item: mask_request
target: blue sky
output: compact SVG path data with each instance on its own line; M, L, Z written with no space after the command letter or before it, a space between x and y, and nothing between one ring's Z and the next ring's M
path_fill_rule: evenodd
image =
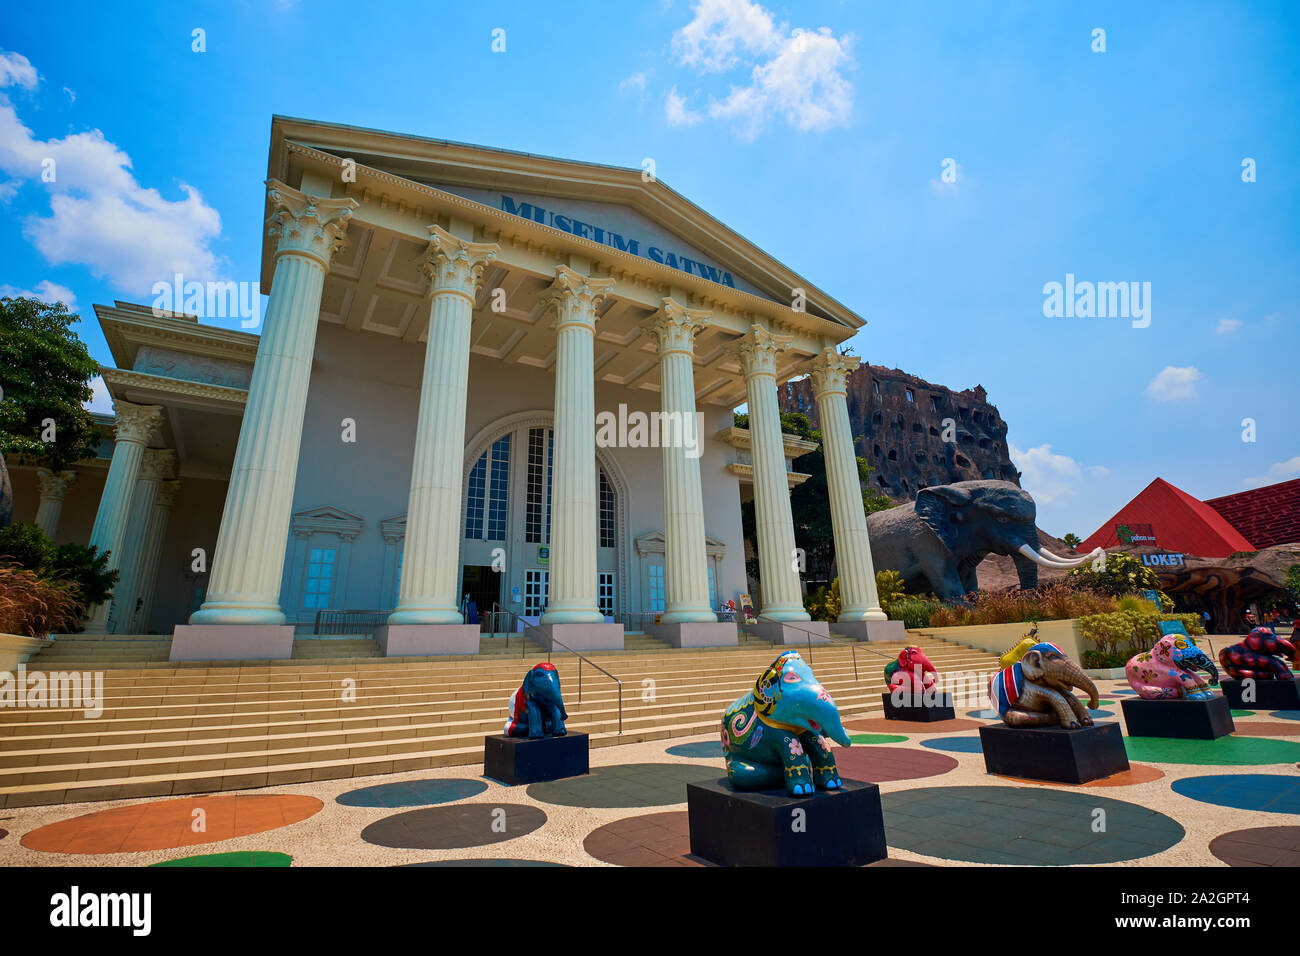
M1087 535L1157 475L1204 499L1300 475L1300 427L1295 419L1300 310L1300 7L1286 3L757 3L741 0L617 3L374 4L247 1L203 4L9 4L0 15L0 294L34 291L76 300L82 335L99 361L111 360L89 306L117 298L149 303L151 283L182 267L188 278L257 279L270 115L278 113L633 167L652 157L660 178L867 318L855 354L958 389L982 383L1010 426L1009 439L1046 531ZM1044 284L1077 281L1150 283L1150 326L1136 329L1130 319L1045 317ZM41 159L57 158L55 183L41 181ZM1244 159L1254 159L1255 182L1242 182ZM1255 442L1242 441L1245 418L1255 420ZM204 30L205 52L192 51L194 29ZM504 30L505 52L492 51L496 29Z

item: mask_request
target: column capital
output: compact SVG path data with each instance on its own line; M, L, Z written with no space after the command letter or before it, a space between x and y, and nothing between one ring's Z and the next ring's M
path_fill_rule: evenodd
M65 470L57 473L45 468L37 468L37 475L40 500L48 499L62 501L67 491L77 479L77 472L73 470Z
M173 507L181 487L181 481L174 479L170 479L161 481L155 502L155 507L166 509Z
M162 405L138 405L120 400L114 400L113 405L116 419L114 425L116 440L120 442L133 442L146 445L152 432L162 424Z
M687 308L671 298L665 297L662 301L661 308L648 319L643 327L656 340L660 356L678 351L693 356L694 339L697 333L706 326L713 313L709 310Z
M542 293L541 300L556 310L556 330L571 325L579 325L593 331L596 318L595 310L600 301L607 296L615 283L614 278L601 278L586 276L565 265L557 265L555 281Z
M139 473L139 479L160 481L170 478L174 472L176 461L176 452L171 449L145 449Z
M343 248L348 221L359 204L354 199L317 197L293 188L276 179L268 179L266 183L269 200L273 211L267 221L268 235L278 240L276 256L292 253L314 258L328 271L331 257Z
M776 375L776 355L787 347L791 340L791 336L777 335L755 323L746 334L734 342L731 350L739 360L745 380L761 375Z
M811 380L814 397L819 399L823 394L836 393L847 393L847 379L850 373L862 363L859 357L840 354L834 347L826 347L811 363Z
M428 226L430 239L422 263L422 270L430 279L430 293L445 291L456 291L472 299L481 281L483 268L500 253L499 244L467 242L436 225Z

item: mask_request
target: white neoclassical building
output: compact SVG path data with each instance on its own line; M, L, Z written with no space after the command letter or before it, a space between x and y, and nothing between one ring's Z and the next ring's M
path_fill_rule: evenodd
M655 635L681 647L735 643L736 625L719 621L717 607L748 592L740 502L755 499L761 628L776 640L804 642L806 630L827 631L804 612L788 490L801 479L790 460L808 449L780 430L777 384L810 373L822 420L843 612L836 630L860 638L885 619L878 605L845 396L845 376L858 363L836 349L864 323L844 306L643 172L276 116L268 165L261 291L269 295L261 335L215 327L184 313L125 303L95 307L117 366L102 372L114 402L99 457L59 476L14 465L17 519L36 520L59 540L90 542L110 551L122 577L110 606L97 607L87 630L120 633L173 632L172 659L287 659L295 636L315 634L322 619L368 616L387 655L475 653L481 627L464 621L465 606L511 610L538 639L578 649L622 647L625 624L644 619ZM749 432L731 427L734 407L748 405Z

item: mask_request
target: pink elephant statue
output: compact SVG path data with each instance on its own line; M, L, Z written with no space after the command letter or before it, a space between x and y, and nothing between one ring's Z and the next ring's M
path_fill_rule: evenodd
M1210 685L1218 683L1218 672L1213 663L1188 637L1178 634L1165 635L1150 651L1134 655L1125 666L1126 676L1132 688L1144 699L1182 699L1203 700L1216 696L1209 689ZM1195 671L1204 670L1211 676L1208 681Z

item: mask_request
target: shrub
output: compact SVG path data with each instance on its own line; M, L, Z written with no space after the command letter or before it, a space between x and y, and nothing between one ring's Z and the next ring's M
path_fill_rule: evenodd
M1160 580L1155 571L1145 566L1136 558L1124 552L1115 552L1106 555L1104 571L1095 570L1090 563L1070 571L1067 577L1071 582L1094 591L1118 597L1146 590L1160 591ZM1172 609L1172 601L1168 606Z
M892 604L906 595L902 577L898 572L886 569L876 572L876 585L881 608L888 614Z
M824 586L812 594L804 596L804 608L813 620L832 622L838 619L841 608L841 603L838 577L832 581L830 587Z
M1109 613L1079 617L1078 626L1083 636L1097 645L1098 653L1109 656L1124 654L1121 664L1134 654L1149 649L1163 637L1158 626L1161 621L1181 621L1190 637L1207 633L1196 614L1162 614L1122 609ZM1115 664L1098 666L1121 666Z
M52 632L73 630L79 623L83 610L67 584L45 580L32 571L9 564L0 566L0 632L36 637L43 636Z
M887 612L889 619L902 621L908 629L920 628L929 626L933 615L943 607L943 603L933 596L904 596L893 600Z
M47 563L53 551L53 545L44 531L35 524L19 522L0 529L0 560L34 571L40 571Z
M99 553L97 548L70 543L55 547L43 530L33 524L17 523L0 530L0 560L33 572L44 580L68 586L77 603L86 608L110 599L121 572L107 568L108 552Z
M930 626L963 626L989 624L1023 623L1074 618L1090 614L1101 614L1115 610L1115 599L1063 581L1056 581L1031 590L1013 590L990 592L978 592L968 596L968 603L962 605L938 606L930 621Z

